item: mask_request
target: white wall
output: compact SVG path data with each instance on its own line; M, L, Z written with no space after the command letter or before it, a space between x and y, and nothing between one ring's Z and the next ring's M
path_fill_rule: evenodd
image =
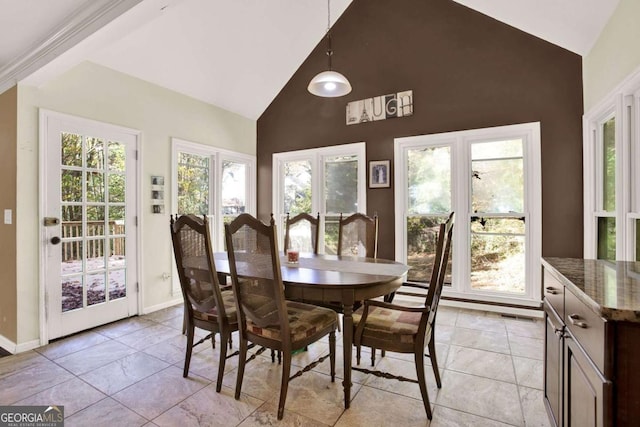
M152 215L145 203L149 188L151 175L162 175L169 180L171 175L171 155L170 138L175 137L252 155L256 154L256 122L241 116L95 64L86 62L79 65L57 79L38 88L18 85L18 178L16 223L17 231L18 345L39 339L38 226L38 107L137 129L142 131L141 151L142 181L142 249L141 284L144 294L144 308L153 307L173 300L171 293L171 280L162 280L162 272L171 273L172 254L167 215ZM171 201L171 185L166 185L165 201Z
M616 87L625 78L640 66L640 0L620 0L619 4L591 51L583 59L584 111L586 112Z

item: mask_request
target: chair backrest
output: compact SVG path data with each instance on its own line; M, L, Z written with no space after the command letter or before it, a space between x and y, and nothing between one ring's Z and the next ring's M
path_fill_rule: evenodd
M282 282L277 242L275 221L272 216L270 226L246 213L237 216L231 223L225 225L225 234L233 289L238 310L241 335L247 332L247 319L257 327L262 328L279 325L281 338L289 337L289 327L284 295L284 287Z
M436 251L432 272L426 299L425 305L430 308L429 313L428 324L434 324L437 309L442 292L451 249L451 244L453 233L453 228L455 217L454 213L452 212L445 223L440 224L437 240Z
M289 249L296 249L302 252L307 252L318 253L319 231L319 225L320 219L319 212L316 218L307 213L300 213L292 218L289 217L289 212L287 214L285 230L284 247L285 252Z
M207 312L217 306L217 312L222 319L226 316L213 256L208 222L206 216L200 217L193 215L172 216L170 222L170 228L178 274L186 308L189 316L193 316L193 309L202 312Z
M378 218L376 214L373 218L361 213L355 213L348 217L344 218L340 214L338 237L338 255L346 255L373 258L377 258L378 222Z

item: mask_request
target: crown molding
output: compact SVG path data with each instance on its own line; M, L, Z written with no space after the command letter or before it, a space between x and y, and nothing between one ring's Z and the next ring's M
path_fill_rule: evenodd
M14 86L22 79L26 77L104 26L142 1L143 0L93 0L85 3L82 7L78 9L44 38L32 46L8 64L0 69L0 94Z

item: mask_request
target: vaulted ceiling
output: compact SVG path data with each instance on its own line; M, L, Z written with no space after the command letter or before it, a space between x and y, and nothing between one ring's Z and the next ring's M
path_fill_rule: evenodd
M0 0L0 93L18 82L33 85L41 85L79 63L88 60L218 106L251 119L257 119L325 34L327 23L327 2L320 0ZM587 55L620 0L453 0L459 3L581 55ZM331 24L335 22L353 0L331 0ZM389 2L390 7L400 7L402 2Z

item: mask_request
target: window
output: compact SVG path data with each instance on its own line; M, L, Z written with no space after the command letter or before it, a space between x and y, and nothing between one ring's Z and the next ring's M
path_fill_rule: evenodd
M456 211L456 223L449 274L445 281L445 294L472 299L532 305L540 304L539 263L541 248L541 201L539 123L526 124L443 134L401 138L395 140L396 248L396 259L403 261L412 267L407 276L409 281L427 281L432 267L438 224L444 221L451 211Z
M332 254L337 252L338 222L340 213L347 215L357 212L366 213L366 189L365 146L364 142L344 145L274 154L273 161L273 170L274 194L273 199L274 213L278 221L278 230L280 241L283 239L286 214L293 216L302 212L321 215L320 252Z
M174 163L173 174L173 212L180 214L208 215L212 234L212 244L215 251L224 251L224 224L243 212L255 213L255 199L253 185L255 181L255 157L200 144L185 141L173 138L172 145Z
M604 98L602 102L585 115L584 166L585 258L594 258L612 260L640 261L640 174L638 167L640 159L640 73L640 71L623 82L618 90Z

